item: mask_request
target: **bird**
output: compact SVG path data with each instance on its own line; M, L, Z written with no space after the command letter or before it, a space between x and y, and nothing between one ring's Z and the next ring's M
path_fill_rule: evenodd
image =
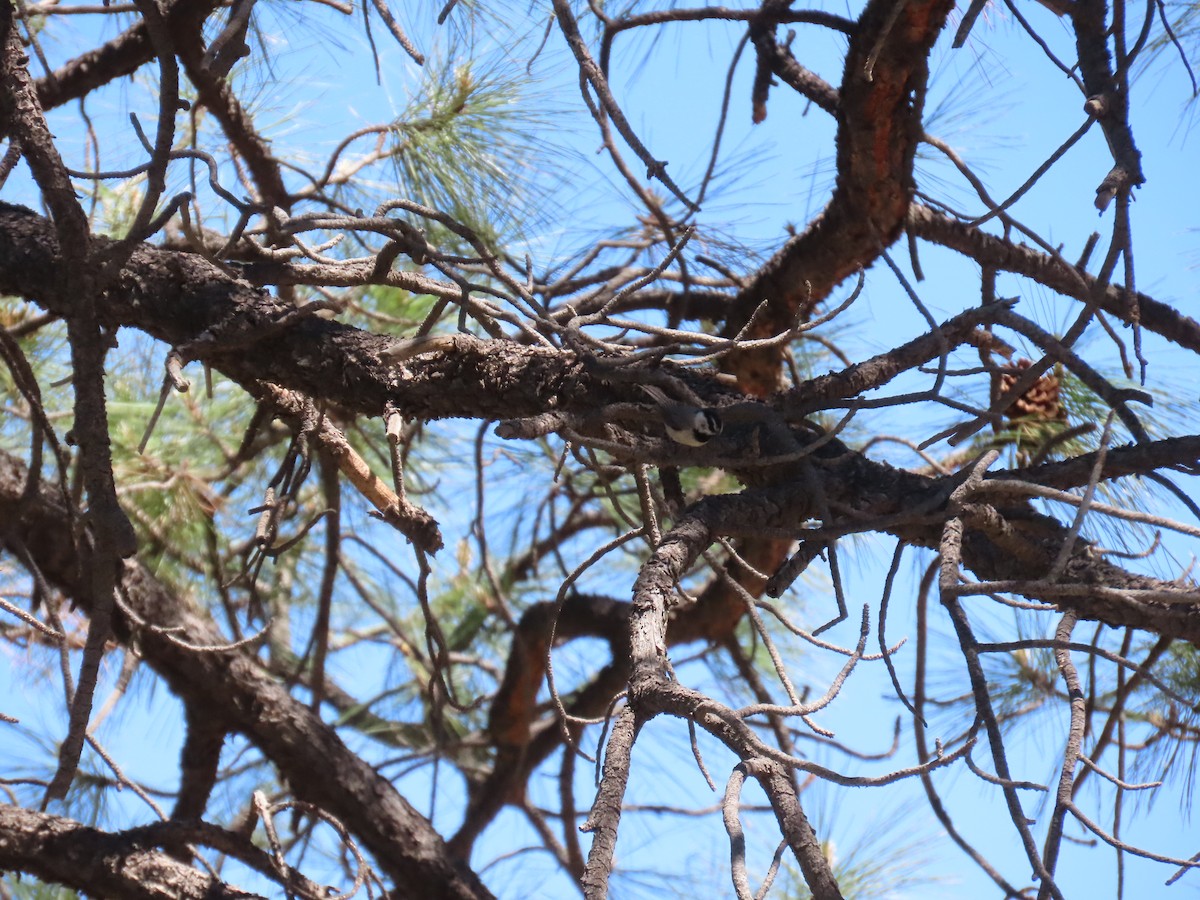
M723 426L722 420L716 409L704 408L670 399L660 388L648 385L641 385L642 389L655 401L662 419L667 435L676 442L689 447L701 447L721 433Z

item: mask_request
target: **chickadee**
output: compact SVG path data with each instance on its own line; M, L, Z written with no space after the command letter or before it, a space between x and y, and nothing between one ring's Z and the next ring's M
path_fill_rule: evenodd
M701 408L693 405L672 400L659 388L648 385L641 385L642 389L656 402L667 434L672 440L690 447L701 447L722 431L723 423L717 411L711 408Z

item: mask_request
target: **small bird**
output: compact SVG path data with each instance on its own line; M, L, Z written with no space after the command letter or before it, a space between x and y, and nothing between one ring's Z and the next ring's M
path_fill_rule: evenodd
M642 389L656 402L667 434L672 440L689 447L700 447L722 432L723 423L717 411L711 408L704 408L670 399L660 388L648 385L641 385Z

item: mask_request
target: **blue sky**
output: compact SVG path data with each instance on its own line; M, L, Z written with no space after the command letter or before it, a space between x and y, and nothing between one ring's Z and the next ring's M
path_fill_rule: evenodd
M950 30L938 44L927 110L947 108L944 128L929 126L981 170L994 197L1004 197L1083 121L1082 98L1002 12L991 6L962 50L949 50ZM752 57L746 54L735 77L723 156L738 177L718 179L697 221L769 253L791 223L801 227L822 207L832 185L833 128L826 115L783 88L774 89L765 124L750 125L748 102ZM390 118L402 108L416 69L375 29L383 51L384 84L378 87L361 30L338 28L351 52L343 54L318 28L274 27L292 19L263 20L277 54L273 79L264 74L263 105L281 156L300 146L319 158L345 130ZM687 189L707 164L725 75L739 32L734 26L687 23L620 39L614 90L643 141ZM1195 121L1186 77L1170 57L1154 64L1134 86L1133 117L1148 179L1132 209L1140 288L1195 315L1199 183L1188 147ZM556 31L535 64L555 113L571 184L528 244L537 267L551 264L573 244L580 229L599 231L629 225L634 205L596 149L600 140L582 108L573 61ZM820 835L849 848L865 825L905 815L903 831L923 844L931 870L947 882L896 896L931 898L995 895L989 880L942 838L914 781L880 790L812 788L805 801ZM631 812L624 819L617 860L629 872L614 883L614 898L658 895L635 872L675 864L718 897L728 894L728 845L717 813L700 820ZM1098 219L1091 197L1112 163L1098 128L1091 131L1013 211L1073 259L1091 230L1107 231L1112 215ZM151 784L169 786L175 777L180 737L173 698L144 678L130 705L100 733L124 766ZM634 788L640 801L702 808L716 802L692 762L682 722L658 719L635 752ZM1017 885L1028 883L1027 865L995 792L960 767L937 776L956 821ZM875 752L889 743L893 718L902 713L881 664L863 664L821 722L854 747ZM896 282L877 270L838 335L846 350L857 359L927 330ZM927 277L918 291L939 319L978 301L975 268L934 247L921 248ZM827 636L844 645L853 645L860 604L871 603L874 623L891 542L877 540L858 545L848 555L850 619ZM502 897L570 897L573 891L544 854L524 854L496 864L485 876ZM58 689L11 657L0 665L2 709L32 725L46 715ZM1129 823L1126 837L1162 852L1188 857L1197 850L1169 792L1154 811ZM1108 896L1115 872L1110 850L1071 847L1060 865L1071 896ZM1010 744L1010 760L1022 778L1053 784L1062 723ZM1196 362L1147 337L1151 386L1195 400ZM796 46L799 58L835 85L840 79L842 38L798 24ZM1021 310L1052 330L1077 314L1075 303L1047 296L1026 282L1002 278L1001 295L1022 294ZM534 838L523 818L508 810L479 843L474 861L480 867ZM121 126L130 108L150 122L155 108L142 90L120 88L89 111L101 130ZM909 554L894 592L889 623L890 639L911 635L917 553ZM918 181L939 195L948 181L962 205L982 212L950 167L932 152L919 163ZM789 598L802 622L820 624L834 607L826 585L814 577ZM1154 899L1171 869L1129 859L1126 896ZM867 427L931 435L950 420L934 409L915 430L904 414L874 418ZM457 778L444 767L435 822L445 834L455 827ZM434 49L447 35L419 25L434 15L427 6L401 16L423 47ZM817 653L796 654L796 664L819 687L840 664ZM706 761L720 788L734 760L713 742L701 739ZM1052 43L1070 39L1060 22L1038 5L1027 13ZM427 771L403 779L400 787L420 809L429 811ZM909 763L911 738L906 728L899 757L857 769L876 774ZM103 163L115 168L141 156L131 141L115 153L110 140ZM1009 621L975 599L970 615L1009 629ZM747 817L748 833L771 836L775 825L769 814ZM709 670L695 663L679 671L699 687L713 681ZM598 585L619 597L628 591L628 569ZM942 653L946 678L967 685L960 661ZM19 757L23 743L9 730L0 730L0 749ZM564 650L560 665L589 662L593 647ZM73 109L58 113L52 125L69 142ZM591 773L583 764L577 774L581 804L590 796ZM768 838L751 863L760 875L775 842ZM552 780L538 775L530 787L535 797L555 791ZM814 749L814 759L847 772L843 758ZM1190 876L1168 896L1189 896L1200 876ZM1049 811L1026 797L1028 815L1044 820ZM55 59L85 43L47 45ZM897 660L902 674L911 671L911 651ZM336 14L320 8L315 19L342 22ZM466 521L445 510L448 530ZM96 23L76 20L68 26L85 32ZM480 45L498 57L504 53L480 36ZM888 450L900 464L913 463L910 455ZM748 788L748 803L763 800Z

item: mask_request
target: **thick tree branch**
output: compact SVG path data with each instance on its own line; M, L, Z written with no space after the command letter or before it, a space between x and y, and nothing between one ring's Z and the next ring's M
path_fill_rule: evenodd
M907 214L907 227L912 234L962 253L984 266L1025 276L1062 294L1084 302L1092 301L1096 294L1096 277L1066 264L1062 261L1024 245L1005 240L920 204L914 204ZM1140 313L1140 325L1193 352L1200 352L1200 324L1174 307L1138 292L1135 305ZM1131 303L1122 286L1109 284L1099 297L1100 308L1130 325Z
M297 315L295 307L228 275L198 255L160 250L141 244L96 309L103 325L134 327L174 347L184 347L245 386L266 380L362 414L381 415L390 400L406 415L423 419L468 415L482 419L533 416L552 406L582 414L595 411L601 400L587 388L595 382L578 366L563 363L575 356L508 342L470 345L453 354L423 357L400 368L383 364L378 355L395 340L317 317ZM26 209L0 203L0 291L30 298L57 314L69 314L72 304L58 292L54 275L59 254L52 224ZM429 280L396 273L395 285L426 293ZM100 253L109 243L98 236L93 240ZM498 390L479 391L479 384L493 385Z
M182 863L165 853L148 848L146 841L135 833L113 834L64 818L0 803L0 870L21 872L95 896L121 900L162 900L165 896L181 900L252 900L261 896L240 890Z
M249 382L265 378L359 412L379 415L390 399L408 414L427 419L465 414L480 419L537 414L552 406L585 415L615 398L612 387L599 384L571 353L504 342L468 341L455 353L421 358L402 371L380 364L377 353L391 343L388 339L322 319L304 318L276 332L269 323L294 312L243 283L233 280L199 257L140 248L130 258L129 269L98 311L105 323L134 326L178 346L190 343L206 332L232 334L238 338L228 346L216 342L205 357L232 377ZM868 460L835 441L823 447L825 489L831 502L846 504L864 516L896 517L881 528L925 546L937 546L938 530L901 521L913 508L927 508L943 488L936 481ZM36 296L54 311L63 309L47 271L53 258L54 241L49 223L21 208L0 206L0 290ZM1183 637L1200 636L1200 617L1187 605L1109 599L1090 602L1060 598L1059 603L1077 605L1081 616ZM760 535L763 527L796 528L800 521L782 512L763 518L763 503L771 504L803 481L794 465L753 473L755 483L768 485L761 494L744 493L738 501L723 497L722 533ZM967 540L963 561L986 580L1030 577L1029 571L1014 575L1016 560L986 538ZM1088 560L1083 549L1073 557L1072 574L1081 581L1155 590L1166 583L1131 575L1101 560ZM1058 523L1040 517L1038 543L1050 563L1065 532ZM1175 443L1164 449L1152 443L1150 453L1166 453L1174 465L1194 464L1189 446ZM1118 461L1132 458L1115 452Z
M110 633L109 618L119 560L134 554L137 544L133 528L118 504L113 473L104 383L104 362L108 347L97 314L97 295L102 287L96 275L97 259L91 256L90 226L75 194L40 107L27 68L28 60L14 25L12 8L6 4L0 12L0 51L3 55L0 83L0 122L16 138L53 218L53 227L60 253L50 268L54 295L63 299L71 357L74 398L73 436L80 449L79 466L88 501L88 515L95 527L95 540L80 556L89 576L88 592L94 611L70 709L68 732L61 745L59 767L46 793L47 800L64 798L73 779L85 738L101 659Z
M277 768L297 796L332 814L373 853L381 868L396 882L395 896L417 900L479 898L491 896L471 871L449 854L444 842L424 818L377 771L345 746L335 732L264 670L250 651L198 652L180 645L219 646L225 640L209 620L191 611L139 564L127 561L122 585L130 606L146 626L131 622L120 610L114 611L114 632L123 643L136 640L143 658L189 706L205 711L211 719L245 735ZM22 464L0 452L0 520L20 524L24 544L46 578L88 609L89 598L82 592L64 510L47 489L25 502L21 501L26 474Z
M631 647L634 671L630 683L630 705L637 716L644 720L663 712L686 717L720 739L741 758L766 792L782 831L802 869L807 884L816 900L841 900L842 895L817 838L800 805L795 788L782 766L761 757L763 746L745 722L718 703L667 678L666 654L669 613L674 605L674 586L715 537L711 523L720 517L720 505L704 500L673 529L643 566L634 586ZM771 505L800 499L779 491L765 501ZM612 775L607 766L600 794L603 798ZM616 822L614 817L609 826L615 831Z
M291 202L283 180L281 167L270 151L268 142L258 133L252 118L233 90L230 82L219 76L206 64L204 47L201 34L204 19L178 17L170 18L169 24L176 52L197 92L199 101L212 112L232 145L246 162L259 193L258 199L266 210L278 207L290 210Z
M731 311L722 333L737 335L763 300L769 300L767 315L760 316L750 337L762 337L784 331L854 272L868 267L899 234L915 188L911 166L923 131L922 108L928 73L928 54L954 4L945 0L873 0L864 11L850 41L842 83L838 92L837 181L833 196L823 213L802 233L791 240L749 280ZM778 383L780 358L776 352L733 357L729 363L746 390L767 392Z
M131 74L154 58L154 50L143 22L139 21L99 47L79 55L62 66L51 75L37 80L36 88L39 101L44 109L50 109L84 97L113 80ZM210 0L174 0L166 10L167 19L175 26L187 28L199 28L207 16L221 4Z

